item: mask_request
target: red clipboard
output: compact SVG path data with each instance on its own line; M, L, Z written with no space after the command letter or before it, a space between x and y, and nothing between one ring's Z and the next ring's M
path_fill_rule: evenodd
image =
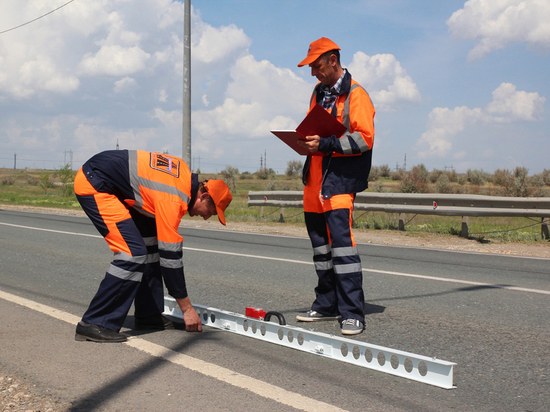
M324 155L323 152L310 153L308 150L298 145L297 140L305 140L304 136L318 135L322 138L334 135L339 137L347 130L346 127L318 104L316 104L295 130L272 130L270 131L300 155Z

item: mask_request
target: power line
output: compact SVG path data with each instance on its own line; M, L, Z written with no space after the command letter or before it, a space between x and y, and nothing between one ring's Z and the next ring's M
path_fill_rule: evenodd
M65 6L74 1L75 0L71 0L66 3L51 11L43 15L32 20L17 26L0 32L0 34L4 34L5 33L19 28L29 24L42 18L60 9Z

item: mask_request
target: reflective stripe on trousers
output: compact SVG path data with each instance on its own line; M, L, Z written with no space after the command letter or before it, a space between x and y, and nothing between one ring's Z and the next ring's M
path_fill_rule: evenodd
M155 220L126 207L117 197L111 194L97 192L89 183L80 169L75 179L75 193L83 209L98 230L104 237L114 254L113 259L97 292L82 319L84 322L100 325L116 331L120 330L132 304L135 299L136 316L149 316L163 312L164 296L162 278L160 272Z
M351 231L351 217L352 209L343 209L329 210L323 213L305 212L305 221L312 245L314 254L313 259L319 283L315 289L316 297L311 309L326 315L340 315L345 319L351 318L358 319L364 322L364 295L362 285L362 278L361 261Z

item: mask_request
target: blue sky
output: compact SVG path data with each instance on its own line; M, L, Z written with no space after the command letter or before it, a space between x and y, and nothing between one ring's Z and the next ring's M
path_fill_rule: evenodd
M268 131L293 128L304 118L314 80L308 67L296 67L305 56L310 42L320 37L329 37L342 48L342 63L368 91L377 110L373 164L404 167L405 155L407 168L422 163L430 170L451 167L458 171L527 168L530 175L550 169L548 99L550 95L550 2L533 0L407 1L312 1L192 0L192 168L207 172L221 171L228 165L254 173L265 154L268 167L284 174L288 161L301 159ZM12 168L17 153L17 168L59 168L72 157L74 170L95 153L115 147L162 151L181 156L183 3L169 0L76 0L50 15L20 28L0 34L0 167ZM0 32L30 21L64 4L68 0L3 0Z

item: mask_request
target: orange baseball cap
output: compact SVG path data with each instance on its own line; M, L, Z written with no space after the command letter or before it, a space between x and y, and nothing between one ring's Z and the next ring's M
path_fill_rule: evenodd
M312 63L320 56L324 53L334 50L341 50L339 46L329 39L324 37L321 38L311 43L308 50L307 57L298 64L298 68Z
M216 206L217 213L219 221L224 225L226 225L226 222L224 213L227 207L232 201L232 195L228 186L223 180L219 180L209 179L204 185L204 187L209 194L213 200Z

